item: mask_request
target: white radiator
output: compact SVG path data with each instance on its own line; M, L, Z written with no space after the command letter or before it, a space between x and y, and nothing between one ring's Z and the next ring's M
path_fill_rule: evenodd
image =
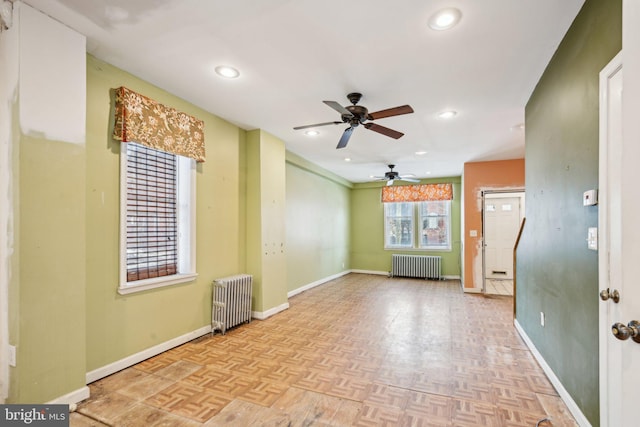
M241 274L233 276L217 279L213 281L212 322L212 334L218 329L225 335L226 330L242 323L251 321L252 287L252 276L247 274Z
M435 279L441 279L441 256L412 255L392 254L392 264L391 277L399 276L406 277L411 277Z

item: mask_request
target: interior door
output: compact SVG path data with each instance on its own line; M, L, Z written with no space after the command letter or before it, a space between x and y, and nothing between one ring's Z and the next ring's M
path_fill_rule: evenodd
M638 164L640 150L638 142L627 136L623 123L624 108L623 87L622 54L620 54L600 73L600 184L599 230L600 246L599 250L600 330L600 379L601 425L612 427L638 426L637 406L640 393L640 342L635 342L632 335L640 333L640 324L636 329L632 321L640 321L640 246L640 231L637 218L640 211L640 195L635 188L640 179Z
M494 195L486 194L484 200L484 228L483 232L484 242L484 257L485 279L498 279L513 280L513 250L519 229L521 214L520 197L509 197L509 195Z

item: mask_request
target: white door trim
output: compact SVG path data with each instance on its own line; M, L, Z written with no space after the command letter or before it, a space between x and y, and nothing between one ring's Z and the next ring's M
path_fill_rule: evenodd
M610 181L609 160L610 149L609 142L610 133L609 118L609 80L622 70L622 51L600 72L599 105L599 197L598 228L599 252L598 256L599 278L599 291L609 288L610 276L609 262L611 225L610 220L610 209L619 209L616 203L612 206L608 189L610 185L616 185ZM621 412L617 407L621 401L620 398L612 395L610 381L620 378L620 372L614 373L615 369L619 371L619 364L609 361L609 347L607 343L610 337L608 314L611 308L611 304L599 303L599 372L600 394L600 425L603 427L619 425L620 420L615 416ZM619 383L617 389L622 390ZM615 216L619 218L619 212Z

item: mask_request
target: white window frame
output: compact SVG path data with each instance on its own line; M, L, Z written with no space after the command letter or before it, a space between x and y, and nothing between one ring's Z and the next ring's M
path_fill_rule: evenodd
M384 217L384 250L391 250L416 251L437 251L446 252L451 251L452 247L451 224L452 219L451 210L451 201L449 200L447 204L447 213L446 211L448 241L446 246L423 246L421 237L422 227L422 222L423 218L420 210L421 204L430 202L393 202L383 203L384 207L383 211ZM412 235L411 239L412 245L389 244L389 238L387 206L395 203L408 203L412 205L411 230Z
M194 281L197 276L196 269L196 173L195 160L183 156L175 155L177 160L177 195L178 253L177 274L166 276L127 282L127 229L127 157L126 143L122 143L120 157L120 266L118 294L127 294Z
M404 245L400 243L394 244L389 243L390 235L389 224L388 217L389 219L388 211L389 207L393 205L397 205L398 203L413 204L410 202L396 202L392 203L384 203L384 241L385 249L400 249L405 250L414 249L415 239L415 230L416 226L415 221L415 206L412 206L412 212L410 217L411 225L411 245Z
M442 200L444 201L422 202L418 202L416 203L418 223L417 227L418 235L418 247L423 250L440 251L450 251L452 238L451 233L451 200ZM446 246L422 245L422 234L424 230L422 226L424 219L440 218L441 217L446 217L446 232L448 237ZM423 216L421 207L425 204L432 203L445 203L446 209L446 213L443 215L431 216L429 215Z

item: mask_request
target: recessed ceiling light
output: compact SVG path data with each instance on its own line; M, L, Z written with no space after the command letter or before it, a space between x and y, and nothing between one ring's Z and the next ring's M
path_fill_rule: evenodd
M432 172L428 171L427 170L426 175L430 175L431 173Z
M305 132L305 135L310 136L315 136L319 135L319 131L315 130L309 130Z
M455 117L457 114L457 112L453 110L449 110L441 112L438 115L439 118L444 119L449 119Z
M446 30L451 28L455 26L460 20L462 15L459 9L453 8L448 8L439 11L432 15L428 23L429 27L435 30Z
M421 155L419 156L427 154L427 151L416 151L415 154L417 155Z
M351 160L351 158L344 158L345 163L346 162L350 162Z
M224 65L222 66L216 66L215 71L219 76L232 79L235 78L239 77L239 72L236 68L229 66Z

